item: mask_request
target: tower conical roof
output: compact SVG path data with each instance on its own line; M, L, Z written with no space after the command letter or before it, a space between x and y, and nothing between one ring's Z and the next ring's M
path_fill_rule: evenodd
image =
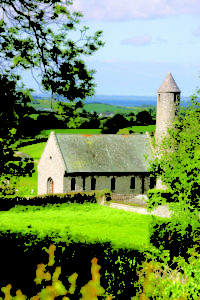
M174 79L170 72L169 72L165 78L162 84L158 90L158 93L171 92L181 92Z

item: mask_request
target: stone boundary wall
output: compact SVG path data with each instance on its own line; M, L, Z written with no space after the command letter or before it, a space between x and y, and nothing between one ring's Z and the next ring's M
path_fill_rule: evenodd
M112 194L112 200L117 201L125 201L130 200L134 198L134 195L132 194Z

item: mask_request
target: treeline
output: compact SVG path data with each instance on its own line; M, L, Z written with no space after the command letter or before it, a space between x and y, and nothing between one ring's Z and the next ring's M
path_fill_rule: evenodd
M83 109L79 114L79 120L78 124L75 128L86 129L101 129L101 133L117 133L120 129L133 126L138 126L151 125L155 124L156 120L155 116L156 114L155 108L150 108L147 110L141 111L137 113L130 113L116 114L112 116L98 116L97 112L91 113ZM29 109L29 113L23 118L23 122L21 122L21 126L18 130L20 136L24 138L29 137L33 137L39 135L42 130L53 129L66 129L70 127L66 119L66 116L55 112L47 112L37 111L31 107Z

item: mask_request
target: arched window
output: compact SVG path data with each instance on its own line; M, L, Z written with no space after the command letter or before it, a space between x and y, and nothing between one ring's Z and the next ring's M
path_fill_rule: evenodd
M52 178L48 178L47 183L47 194L53 194L54 192L54 183Z
M111 178L111 191L114 191L115 189L115 178L113 178L115 177Z
M95 178L91 178L91 190L95 190L96 188L96 179Z

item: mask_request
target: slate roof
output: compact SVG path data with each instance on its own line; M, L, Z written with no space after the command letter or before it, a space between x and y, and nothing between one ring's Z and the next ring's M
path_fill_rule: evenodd
M170 92L174 93L172 92L179 92L179 93L181 92L174 79L171 73L169 72L165 78L162 84L158 90L158 93Z
M152 152L149 140L146 134L126 135L85 135L61 134L55 134L57 142L64 160L67 172L71 173L82 172L147 172L147 164L144 158L145 153L150 160L152 157Z

